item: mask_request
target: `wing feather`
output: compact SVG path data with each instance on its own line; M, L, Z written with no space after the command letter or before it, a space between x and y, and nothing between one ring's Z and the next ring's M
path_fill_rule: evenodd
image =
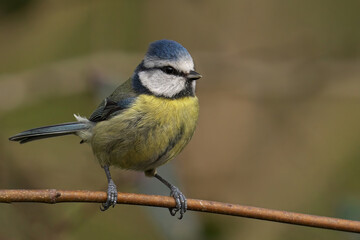
M136 99L139 94L135 92L132 86L132 80L131 78L125 82L116 89L110 96L103 100L96 110L92 114L89 119L90 121L94 122L98 122L106 120L116 115L122 113L120 112L128 108L129 108Z

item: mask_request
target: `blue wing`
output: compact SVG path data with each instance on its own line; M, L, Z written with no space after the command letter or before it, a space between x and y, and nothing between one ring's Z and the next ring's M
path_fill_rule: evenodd
M106 120L118 114L121 114L122 111L130 107L136 99L139 94L135 92L132 86L132 80L131 78L118 87L110 96L103 100L101 104L98 107L92 114L89 119L90 121L94 122L98 122Z
M137 97L130 97L128 98L122 99L116 102L108 98L106 98L103 102L93 113L90 117L89 120L93 122L98 122L106 120L120 113L121 111L130 107L136 98Z

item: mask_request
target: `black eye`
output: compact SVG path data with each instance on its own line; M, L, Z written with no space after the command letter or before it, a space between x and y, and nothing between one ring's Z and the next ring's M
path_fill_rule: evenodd
M176 71L173 67L169 66L164 66L166 67L162 67L162 71L168 74L174 74L172 75L176 74Z

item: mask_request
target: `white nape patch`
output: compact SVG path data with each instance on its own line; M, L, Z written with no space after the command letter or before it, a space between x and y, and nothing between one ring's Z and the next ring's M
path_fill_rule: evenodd
M189 56L185 56L180 58L176 60L167 60L156 58L158 57L145 56L144 61L144 66L147 68L160 67L167 66L171 66L180 71L185 73L189 73L192 70L194 70L194 64L193 59Z
M78 114L79 115L75 114L74 115L74 116L78 122L89 122L89 120L87 118L83 117Z
M138 73L141 83L147 88L154 94L159 96L159 95L171 98L183 90L186 86L186 79L180 76L169 75L158 69L142 71Z

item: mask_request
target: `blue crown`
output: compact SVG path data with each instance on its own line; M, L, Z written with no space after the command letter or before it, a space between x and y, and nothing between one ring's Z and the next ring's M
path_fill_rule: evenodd
M180 44L175 41L171 40L167 40L166 39L162 40L159 40L154 42L149 45L149 48L146 54L147 57L156 57L160 59L174 60L178 60L180 58L186 57L186 58L190 57L191 59L191 56L187 50L186 48L185 48Z

